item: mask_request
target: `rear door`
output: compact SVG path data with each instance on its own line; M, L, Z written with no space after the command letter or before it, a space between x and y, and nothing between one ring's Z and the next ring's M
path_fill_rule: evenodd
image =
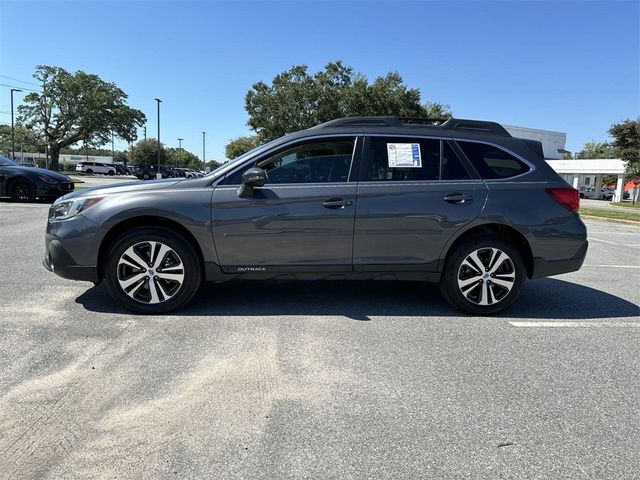
M325 271L352 272L352 254L357 182L350 178L353 159L357 152L355 136L326 138L306 139L265 154L232 173L215 188L213 196L213 232L215 245L223 271L230 273L239 272L310 272ZM253 165L263 168L268 174L268 183L259 188L254 187L252 195L239 195L242 173Z
M354 232L354 267L356 271L414 270L419 271L436 271L441 253L448 239L457 231L473 220L480 214L487 196L487 189L483 181L475 176L464 159L460 159L447 139L412 137L368 136L365 141L363 163L360 172L358 187L358 203Z

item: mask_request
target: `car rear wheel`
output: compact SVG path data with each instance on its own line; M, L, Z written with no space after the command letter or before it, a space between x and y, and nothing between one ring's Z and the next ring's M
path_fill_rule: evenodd
M84 172L87 174L91 174L89 175L93 174L93 170L92 169L88 169Z
M184 306L193 296L200 286L202 277L200 262L191 244L175 233L156 227L137 228L122 236L114 242L107 255L105 265L105 282L112 297L125 308L135 313L152 314L166 313Z
M445 298L455 307L465 312L478 315L489 315L500 312L510 306L517 299L525 282L526 272L521 253L516 247L503 238L489 235L479 235L468 239L457 246L447 261L441 280L441 290Z
M108 173L109 176L112 176L116 173L112 170L109 170Z
M13 201L33 201L36 197L36 189L34 185L27 180L23 179L19 179L12 182L9 187L9 195Z
M142 176L142 179L145 180L149 180L150 178L150 177L149 173L145 172L144 172Z

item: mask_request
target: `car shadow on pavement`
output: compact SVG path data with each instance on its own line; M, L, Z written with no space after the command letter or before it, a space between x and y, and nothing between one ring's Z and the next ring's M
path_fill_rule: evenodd
M231 281L219 284L205 284L187 306L168 315L175 316L269 316L288 315L343 316L353 320L369 321L371 317L381 316L408 317L414 316L445 317L465 316L447 304L442 297L437 286L417 282L355 281ZM595 319L637 316L640 311L639 306L617 296L588 287L557 279L547 278L528 282L521 296L513 306L498 316L505 318L568 319ZM110 298L103 283L87 290L75 300L89 311L108 313L129 313Z
M14 200L10 198L6 197L0 197L0 203L21 204L51 204L56 200L52 198L38 198L34 200L23 200L25 201L18 200Z

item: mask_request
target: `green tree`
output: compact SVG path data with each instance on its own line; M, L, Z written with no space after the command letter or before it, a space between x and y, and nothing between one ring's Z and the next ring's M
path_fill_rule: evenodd
M137 164L157 164L158 158L158 143L156 139L148 138L139 141L133 146L132 153L132 163ZM166 165L167 161L167 153L162 142L160 145L160 161L161 165Z
M214 160L211 160L206 162L206 167L210 169L210 171L211 171L221 166L223 164L219 162ZM196 170L200 170L200 168L199 168Z
M18 107L19 119L23 123L48 145L51 157L51 168L57 171L60 150L83 140L94 145L102 145L111 140L112 132L118 137L128 142L135 140L137 128L143 125L146 119L143 113L126 105L127 95L113 83L104 82L98 76L79 71L72 74L60 67L39 65L33 77L41 83L42 93L33 92L25 96L23 105Z
M590 142L585 144L584 148L580 152L576 153L576 159L594 159L613 158L617 158L618 154L616 147L610 143L605 142L605 143Z
M22 151L32 153L45 153L45 146L36 136L32 131L20 124L16 124L14 128L15 138L15 146L16 152ZM0 154L10 158L12 154L12 144L11 125L0 125Z
M622 122L618 123L612 125L608 132L614 139L613 146L617 148L623 161L625 162L625 170L628 175L640 175L640 117L635 120L628 119Z
M254 135L255 136L243 136L231 141L226 145L225 150L225 154L227 159L234 159L240 156L256 147L260 145L260 140L258 136Z
M364 75L355 73L353 69L339 61L326 65L324 70L311 75L307 72L307 65L298 65L275 76L270 85L263 82L255 83L247 94L245 100L245 108L249 116L248 124L257 134L261 143L295 131L308 128L323 122L342 117L388 115L414 117L447 117L451 115L448 106L437 103L420 104L421 95L419 90L406 87L399 73L391 72L383 77L377 77L371 84Z
M202 167L202 161L194 154L184 149L176 148L166 148L167 158L169 165L184 168L197 168L199 171Z

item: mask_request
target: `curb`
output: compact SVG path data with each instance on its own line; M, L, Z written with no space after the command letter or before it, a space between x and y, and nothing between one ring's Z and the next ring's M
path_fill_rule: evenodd
M602 217L589 215L580 214L580 218L594 220L609 222L615 223L619 223L640 226L640 221L635 221L622 219L618 219Z

